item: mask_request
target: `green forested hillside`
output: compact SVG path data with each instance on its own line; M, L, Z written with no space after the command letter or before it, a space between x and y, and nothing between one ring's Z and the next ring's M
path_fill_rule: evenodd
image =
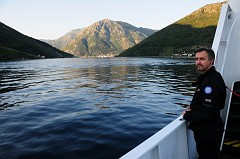
M0 22L0 60L9 60L22 59L43 58L56 58L69 57L73 57L73 55L64 52L57 49L46 43L32 38L24 35L15 30Z
M211 47L213 40L221 9L222 3L217 3L213 4L207 5L189 15L170 25L166 27L145 39L138 44L122 52L119 56L171 56L177 53L181 54L186 53L192 53L196 48L203 47Z

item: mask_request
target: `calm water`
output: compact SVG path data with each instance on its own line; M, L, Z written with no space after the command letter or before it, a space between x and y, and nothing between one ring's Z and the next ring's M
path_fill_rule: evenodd
M11 62L0 62L0 158L7 159L53 159L57 158L66 159L115 159L121 156L155 133L176 118L181 113L185 106L189 104L193 91L190 83L195 79L196 73L193 60L179 59L153 58L105 58L103 59L51 59Z

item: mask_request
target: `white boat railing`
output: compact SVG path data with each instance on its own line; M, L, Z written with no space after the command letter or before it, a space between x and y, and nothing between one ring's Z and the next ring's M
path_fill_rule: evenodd
M195 147L195 143L193 139L191 131L187 130L185 120L182 120L182 116L180 116L165 127L149 138L139 145L123 156L119 159L194 159L196 154ZM191 142L191 146L188 147L188 146ZM187 149L191 147L191 150Z

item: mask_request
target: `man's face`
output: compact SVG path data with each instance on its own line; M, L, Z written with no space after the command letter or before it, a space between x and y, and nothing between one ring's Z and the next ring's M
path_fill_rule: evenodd
M208 55L206 51L200 51L202 52L197 52L195 56L197 70L203 73L205 72L212 67L213 61L214 60L209 60Z

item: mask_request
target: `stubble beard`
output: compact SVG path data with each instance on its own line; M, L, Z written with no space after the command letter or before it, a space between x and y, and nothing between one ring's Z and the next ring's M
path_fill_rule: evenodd
M197 70L202 73L205 72L205 68L201 65L196 65Z

